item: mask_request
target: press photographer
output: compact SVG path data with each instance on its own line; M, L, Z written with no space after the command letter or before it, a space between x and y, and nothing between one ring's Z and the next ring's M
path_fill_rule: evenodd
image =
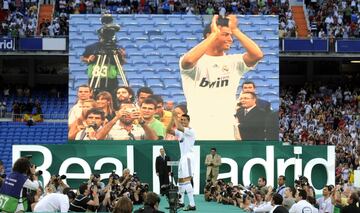
M35 174L36 166L30 163L30 159L22 157L17 160L14 164L12 171L5 179L3 184L0 190L0 196L2 201L2 205L0 207L1 212L6 212L13 213L13 212L26 211L28 208L27 195L27 189L32 190L37 190L39 186L38 178Z
M101 18L102 27L97 31L99 37L99 41L86 47L84 52L81 58L82 61L88 64L89 85L94 91L94 96L100 91L107 91L113 94L113 91L117 88L119 84L117 79L117 75L119 72L125 86L128 86L127 82L122 66L125 62L125 50L117 46L116 41L116 37L115 33L120 31L120 26L113 23L113 19L111 14L104 14ZM113 100L115 100L117 96L113 96Z
M96 185L89 187L86 183L81 185L80 186L78 190L79 195L70 203L70 206L69 211L78 212L84 212L93 207L97 208L99 205L99 199L97 191L97 186L94 186Z
M62 181L65 179L66 179L66 175L52 175L47 185L46 186L52 185L53 186L54 186L55 191L53 192L58 193L63 193L63 191L64 189L70 187Z

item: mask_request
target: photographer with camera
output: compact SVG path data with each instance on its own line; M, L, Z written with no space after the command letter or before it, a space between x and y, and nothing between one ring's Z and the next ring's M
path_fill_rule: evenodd
M86 183L79 186L78 193L79 193L70 205L69 211L78 212L85 212L90 207L98 207L99 205L99 199L97 191L97 186L93 185L95 186L88 187L88 185ZM92 199L91 197L92 194Z
M95 100L91 99L87 99L89 100L84 100L80 106L81 111L82 109L80 116L75 119L69 126L68 135L68 139L71 140L75 140L77 133L83 130L87 127L86 118L87 111L88 111L91 109L96 107L96 103Z
M156 193L152 192L148 192L145 198L144 205L145 206L133 212L136 213L164 213L163 211L159 211L158 209L159 207L160 199L158 195Z
M97 108L92 108L86 112L85 119L86 126L85 127L82 131L79 131L76 135L75 141L76 140L97 140L96 136L96 132L103 126L105 119L105 115L103 111L101 109Z
M97 186L99 195L103 195L105 187L105 183L101 182L100 179L100 174L91 174L91 175L88 181L88 186L90 187L94 185Z
M115 33L120 31L120 26L113 23L113 19L111 14L104 14L101 18L101 22L103 26L98 30L99 41L86 47L84 52L82 55L81 60L88 65L87 73L89 77L88 82L90 86L94 91L95 95L101 91L105 91L110 92L112 95L119 84L117 77L119 73L124 83L127 87L127 81L122 68L122 65L125 64L125 56L126 54L124 49L117 46L116 41L116 37ZM113 94L113 100L116 100L116 96Z
M6 177L2 186L0 189L0 211L5 212L14 213L26 211L28 209L27 194L27 189L32 190L37 190L39 186L38 178L35 174L36 166L30 163L29 158L22 157L17 159L13 167L12 172Z
M52 175L47 185L45 186L50 186L50 185L54 187L54 193L63 193L63 191L65 188L69 188L69 186L62 181L65 179L66 179L66 175Z
M116 116L110 121L101 128L96 134L96 138L99 140L105 139L106 136L108 136L108 139L115 140L157 140L158 138L154 130L150 128L146 121L142 118L139 111L132 102L121 102L120 110L116 112Z

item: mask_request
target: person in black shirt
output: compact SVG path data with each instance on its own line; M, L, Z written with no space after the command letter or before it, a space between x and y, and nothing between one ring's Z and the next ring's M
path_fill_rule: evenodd
M81 184L79 188L79 193L80 193L70 204L70 206L69 211L74 212L85 212L88 208L88 206L99 206L99 200L96 186L92 186L90 191L87 184ZM93 199L90 198L91 193L92 191L92 195Z
M146 195L145 201L144 203L144 207L141 208L133 212L136 213L164 213L163 211L159 211L158 209L159 207L160 199L158 195L156 193L152 192L148 192Z

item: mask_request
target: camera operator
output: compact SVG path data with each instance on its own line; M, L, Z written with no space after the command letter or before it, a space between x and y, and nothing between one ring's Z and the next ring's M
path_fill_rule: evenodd
M93 108L89 110L88 110L85 115L85 128L81 131L79 131L76 135L75 140L97 140L96 136L96 132L104 125L105 118L105 114L104 113L101 109L97 108Z
M90 187L94 185L97 186L99 195L103 195L104 194L105 184L106 183L101 182L100 179L100 174L92 174L89 179L88 182L88 186Z
M159 196L155 193L154 192L150 192L146 195L144 203L144 207L141 208L133 212L136 213L163 213L165 212L161 211L158 210L159 206L160 200Z
M67 178L66 177L65 175L52 175L47 185L48 186L50 185L54 186L55 191L53 192L58 193L63 193L63 191L64 189L70 187L62 181Z
M2 186L0 189L0 194L3 199L2 205L0 207L1 212L12 212L10 213L17 212L25 211L28 209L27 196L27 189L33 190L37 190L39 186L38 178L35 174L36 166L30 163L30 159L22 157L15 161L11 174L6 177Z
M95 207L99 206L99 200L97 190L97 186L91 186L91 188L90 189L86 183L81 185L80 185L78 193L79 193L73 201L73 202L70 203L70 207L69 210L75 212L85 212L90 207ZM91 199L90 195L92 195L93 198Z
M121 67L117 67L116 61L114 58L114 56L119 59L120 66L126 63L125 58L126 53L124 49L117 46L116 41L116 37L115 33L120 30L120 26L113 23L113 19L111 14L104 14L101 18L101 22L103 26L98 30L99 41L93 44L86 46L81 58L82 61L89 65L87 70L89 78L89 85L94 89L95 95L100 91L109 91L112 95L119 84L118 83L117 74L122 72ZM91 79L94 75L94 71L100 69L101 61L99 61L99 55L106 56L105 63L106 73L100 76L100 83L99 87L95 88L95 85L90 85ZM115 100L117 96L113 96L113 100ZM95 83L97 80L95 77Z

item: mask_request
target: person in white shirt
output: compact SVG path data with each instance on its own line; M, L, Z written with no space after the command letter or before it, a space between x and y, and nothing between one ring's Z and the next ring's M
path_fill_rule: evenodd
M177 113L173 110L173 117L172 121L175 123L176 129L174 130L168 130L170 134L174 135L178 138L180 150L181 157L180 158L178 167L179 189L181 196L179 204L180 207L184 207L184 196L186 191L190 203L187 207L182 210L187 211L195 211L196 209L193 193L194 189L191 183L194 175L194 170L195 166L193 149L195 142L195 132L193 128L189 127L190 117L189 115L185 114L182 115L180 121L177 118Z
M70 204L68 194L70 190L70 188L66 188L63 190L63 194L59 193L50 193L46 195L36 204L33 212L68 212Z
M254 66L257 62L263 58L263 53L256 43L239 30L236 16L231 15L224 19L216 15L212 18L212 23L205 28L204 33L204 40L189 51L180 59L179 63L184 93L187 103L188 110L192 117L192 125L197 131L197 138L203 140L214 140L218 139L227 140L234 140L234 132L233 125L235 121L234 117L236 102L236 93L241 77ZM247 52L243 54L238 54L226 55L225 52L229 50L233 42L232 35L238 39ZM214 101L217 97L219 101Z
M313 206L306 200L307 196L307 194L305 190L301 189L299 189L296 195L296 199L297 203L296 203L290 208L289 213L315 213L315 211L313 211Z
M78 99L76 103L69 111L69 119L68 124L71 125L75 120L81 116L82 110L81 106L82 106L83 101L90 99L92 96L92 92L91 88L87 85L82 85L78 87L77 97Z
M319 206L319 213L332 213L333 211L333 205L331 201L331 190L334 188L331 186L327 185L325 186L324 187L322 192L323 196L323 197L318 198L317 201L317 202Z

